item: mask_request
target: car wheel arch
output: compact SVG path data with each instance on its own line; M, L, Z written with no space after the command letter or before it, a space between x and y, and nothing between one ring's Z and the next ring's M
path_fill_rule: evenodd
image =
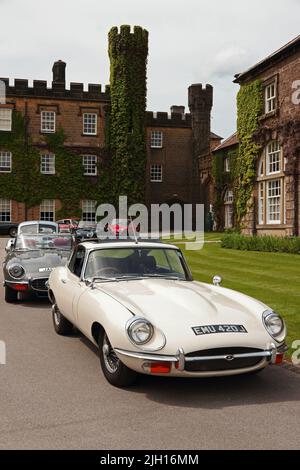
M96 344L98 345L99 339L99 337L100 333L105 331L104 328L99 322L95 321L96 322L93 322L91 329L91 334Z

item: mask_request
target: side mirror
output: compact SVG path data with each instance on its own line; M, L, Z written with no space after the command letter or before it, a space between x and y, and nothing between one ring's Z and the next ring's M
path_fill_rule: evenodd
M11 251L14 245L15 239L9 239L5 248L6 253L7 252Z
M222 282L222 277L218 275L216 275L215 277L214 275L213 281L213 285L216 286L220 286L220 285Z

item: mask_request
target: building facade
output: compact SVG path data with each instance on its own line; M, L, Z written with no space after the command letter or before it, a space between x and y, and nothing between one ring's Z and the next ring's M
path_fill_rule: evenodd
M244 232L249 234L287 236L298 236L300 227L299 211L300 183L299 175L300 171L300 35L280 49L246 71L235 76L235 83L245 86L259 80L262 86L262 96L263 108L259 120L258 128L253 136L254 141L258 144L261 150L257 157L255 183L252 196L252 202L244 221Z
M82 83L71 83L67 90L65 75L66 64L62 61L54 62L52 86L48 89L46 81L34 80L31 88L26 80L16 79L12 86L7 78L1 79L6 85L6 102L0 105L0 220L18 222L34 219L51 220L79 215L85 220L94 220L97 199L95 188L100 187L104 168L109 157L106 146L107 111L110 105L109 87L102 90L101 85L89 84L86 91ZM207 205L212 204L211 163L211 149L219 145L221 138L210 132L210 115L212 104L212 87L202 88L202 85L194 85L190 97L191 114L185 114L183 106L172 106L170 114L146 112L147 144L146 191L146 204L157 203L180 203L203 202ZM49 187L53 181L52 191L48 190L49 196L39 201L39 189L30 178L20 178L19 187L6 189L6 183L11 176L24 173L23 163L20 155L16 156L16 143L6 137L14 131L14 118L17 114L23 117L24 129L22 136L24 148L31 146L37 154L32 170L27 167L28 175L37 171ZM59 129L63 129L65 138L63 146L82 167L82 177L79 182L76 176L72 184L72 166L69 167L68 185L73 184L84 188L78 193L86 195L78 201L70 199L62 203L64 191L63 180L55 193L56 177L62 171L61 162L49 142L57 133ZM22 200L22 185L31 185L29 192L35 194L37 203L33 204ZM192 104L192 94L198 95Z

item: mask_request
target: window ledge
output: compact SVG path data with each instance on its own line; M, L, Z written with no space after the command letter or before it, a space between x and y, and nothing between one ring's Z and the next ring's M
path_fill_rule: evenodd
M262 121L268 119L268 118L277 117L279 113L278 114L278 109L276 108L275 110L268 113L264 113L263 115L259 117L259 120Z

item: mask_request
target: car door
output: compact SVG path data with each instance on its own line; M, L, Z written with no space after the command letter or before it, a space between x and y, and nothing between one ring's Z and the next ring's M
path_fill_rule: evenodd
M76 324L77 308L78 300L87 288L86 284L82 280L82 272L86 255L86 251L83 246L79 246L74 251L70 260L64 276L60 278L61 286L59 300L57 298L58 306L62 314L74 324Z

